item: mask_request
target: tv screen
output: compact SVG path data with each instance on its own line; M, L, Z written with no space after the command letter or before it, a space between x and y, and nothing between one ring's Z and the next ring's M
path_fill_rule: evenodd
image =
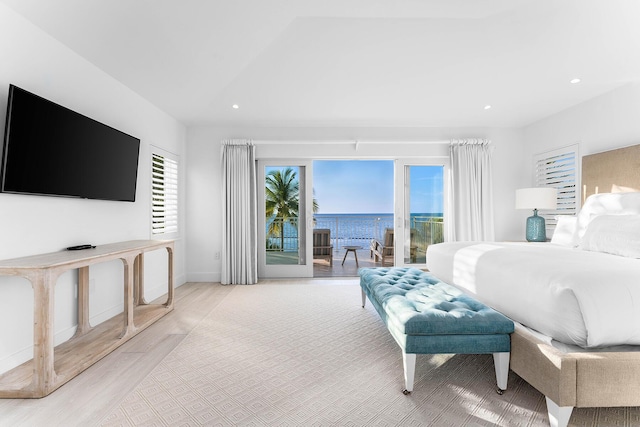
M8 193L44 195L135 202L138 160L140 140L11 84L9 91L4 139L0 166L1 182L0 191Z

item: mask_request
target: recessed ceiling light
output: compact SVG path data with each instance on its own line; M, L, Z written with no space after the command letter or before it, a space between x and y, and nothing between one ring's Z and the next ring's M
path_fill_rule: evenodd
M578 78L573 78L575 79L570 80L570 83L575 84L579 83L582 80Z
M490 105L485 105L484 108L486 110L488 110L492 108L492 106Z
M239 109L239 105L237 104L233 104L232 107L234 109Z

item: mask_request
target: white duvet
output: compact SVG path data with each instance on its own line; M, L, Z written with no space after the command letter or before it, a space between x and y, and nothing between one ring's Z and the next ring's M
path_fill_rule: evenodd
M442 280L458 287L518 322L563 343L589 348L628 344L640 346L640 260L602 253L585 251L548 243L486 243L456 242L433 245L428 248L427 265L429 271Z

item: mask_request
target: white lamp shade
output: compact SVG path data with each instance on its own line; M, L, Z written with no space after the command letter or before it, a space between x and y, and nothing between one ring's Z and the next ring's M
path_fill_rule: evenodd
M555 188L545 187L540 187L538 188L525 188L516 190L516 209L555 209L557 206L557 191Z

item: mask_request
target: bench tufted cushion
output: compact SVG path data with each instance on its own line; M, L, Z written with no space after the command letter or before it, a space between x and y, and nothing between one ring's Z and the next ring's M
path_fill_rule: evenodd
M359 269L363 308L367 296L386 325L389 331L403 351L403 358L406 392L410 392L413 388L416 354L493 354L498 386L500 390L506 389L509 367L510 335L514 330L514 323L504 316L461 292L456 288L442 282L433 275L414 268L372 268L374 269Z
M382 309L378 311L389 328L399 333L409 335L477 335L508 334L514 331L514 323L501 314L461 292L456 288L441 281L429 273L413 268L375 268L360 270L361 286L374 305Z

